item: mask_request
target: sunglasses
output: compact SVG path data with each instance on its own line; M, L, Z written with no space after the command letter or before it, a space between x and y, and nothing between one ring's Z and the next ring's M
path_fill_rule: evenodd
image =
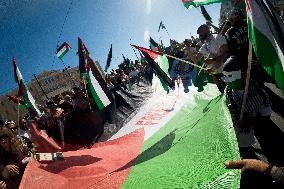
M3 139L5 140L9 138L10 137L6 134L5 134L1 136L0 135L0 140L4 140Z

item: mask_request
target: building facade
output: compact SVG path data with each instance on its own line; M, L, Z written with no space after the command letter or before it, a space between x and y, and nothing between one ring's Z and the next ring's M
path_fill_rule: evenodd
M48 71L44 72L37 76L37 81L35 78L28 83L28 87L35 100L37 104L43 105L46 101L54 96L63 92L71 89L75 86L80 86L80 76L78 67L69 69L64 71L55 70L57 71ZM18 88L0 97L0 119L5 120L18 120L18 110L20 115L24 115L25 111L17 106L17 105L9 100L6 95L16 95Z

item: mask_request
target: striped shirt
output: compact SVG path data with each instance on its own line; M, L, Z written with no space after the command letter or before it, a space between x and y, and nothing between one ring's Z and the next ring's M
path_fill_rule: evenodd
M260 87L256 82L250 81L248 91L246 103L244 113L250 116L251 115L256 112L257 114L262 104L266 107L270 106L271 104L269 97L266 91ZM230 89L226 88L225 91L226 98L227 100L227 104L232 106L238 112L240 112L243 101L243 95L244 91L242 90L238 90Z

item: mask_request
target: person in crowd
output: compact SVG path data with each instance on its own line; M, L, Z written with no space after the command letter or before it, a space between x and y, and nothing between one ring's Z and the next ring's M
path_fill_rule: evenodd
M21 180L23 174L27 163L28 163L29 159L29 154L24 153L24 148L21 141L17 138L17 137L8 127L4 126L3 126L1 127L0 128L0 151L1 155L0 162L0 170L2 182L2 186L6 185L7 188L15 189L19 187Z
M242 106L243 100L244 91L242 87L242 81L241 83L242 75L242 67L241 63L236 59L226 61L224 66L222 80L226 83L225 94L228 107L231 113L234 124L239 145L240 148L244 148L248 149L250 147L256 142L254 134L254 128L264 120L270 117L271 113L272 113L271 104L269 97L265 90L252 80L250 80L248 90L246 103L244 109L244 116L242 120L240 120L240 114Z
M64 118L64 110L60 108L57 106L52 106L50 110L50 116L48 119L46 130L48 135L50 136L57 141L62 141L63 139L63 134L62 121Z
M27 137L19 134L19 130L20 130L17 125L16 125L14 121L10 120L8 120L7 122L6 120L5 127L6 127L10 129L17 137L22 143L23 149L25 153L25 154L29 154L37 152L36 151L36 145L32 143L32 141Z
M18 134L19 136L23 136L29 139L31 138L30 129L28 126L26 118L20 116L19 119L19 127Z
M221 93L222 91L223 93L223 85L220 79L223 67L224 60L227 56L228 48L227 42L224 36L220 35L214 36L210 33L210 29L208 25L204 24L198 28L197 33L199 35L199 39L203 42L203 44L196 55L193 55L195 54L189 52L189 55L191 59L195 64L199 64L199 62L203 59L209 73L211 73L214 81L217 85Z
M265 175L270 177L275 181L279 183L284 187L284 167L280 167L274 166L268 163L266 163L260 160L252 159L242 159L240 160L231 160L224 163L225 167L228 169L241 169L242 174L243 173L247 171L253 171L264 174Z
M28 120L32 122L36 122L40 117L40 114L39 116L37 112L34 108L30 107L28 108L28 112L26 116Z
M74 109L74 103L71 96L67 94L64 96L64 100L61 100L59 103L59 107L63 109L65 113L68 113L73 111Z
M247 28L247 24L244 20L243 12L241 10L237 9L232 9L228 14L227 19L231 26L227 31L225 34L228 46L229 58L225 61L225 65L228 61L232 61L236 63L234 64L240 64L242 73L242 86L240 86L244 89L246 77L246 73L248 62L248 48L249 44Z
M6 183L2 180L0 178L0 189L7 189L7 187Z
M55 95L53 98L53 102L58 105L61 100L63 100L61 96L62 95Z
M81 90L79 91L77 91L75 95L74 105L74 109L77 111L86 112L90 111L90 104L88 96Z

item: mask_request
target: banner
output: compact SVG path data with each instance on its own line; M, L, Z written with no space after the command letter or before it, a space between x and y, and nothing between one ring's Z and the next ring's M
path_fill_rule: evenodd
M27 167L20 188L48 188L52 189L59 188L127 188L131 189L138 188L225 188L236 189L240 187L240 170L229 170L224 168L224 161L240 158L236 139L230 114L224 102L224 98L218 91L216 85L208 84L202 93L192 90L189 94L181 93L176 89L173 94L165 94L163 99L159 93L154 94L133 118L109 141L96 144L93 148L63 153L66 160L47 163L40 163L33 160ZM172 99L177 99L173 103Z

